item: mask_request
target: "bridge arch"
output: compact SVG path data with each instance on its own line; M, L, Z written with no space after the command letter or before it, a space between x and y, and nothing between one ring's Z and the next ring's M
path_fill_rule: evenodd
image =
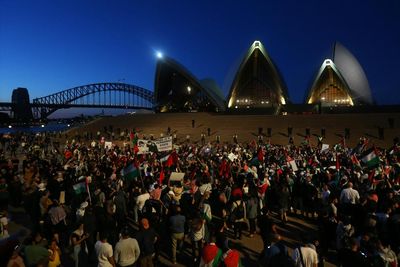
M143 109L153 109L154 99L154 95L152 91L134 85L123 83L96 83L92 84L84 85L65 90L43 97L33 99L32 105L33 107L35 117L45 118L57 110L62 108L79 107L116 108ZM113 102L111 92L122 92L124 96L121 104L121 93L119 103ZM82 99L93 94L93 98L85 104L76 103L78 99ZM104 96L103 103L100 103L102 93ZM125 94L131 95L137 97L129 97L126 99ZM98 101L97 103L95 95L98 95ZM106 96L106 92L109 92L109 97Z

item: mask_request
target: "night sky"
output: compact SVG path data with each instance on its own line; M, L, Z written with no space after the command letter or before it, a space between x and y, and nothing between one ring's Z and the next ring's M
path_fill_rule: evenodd
M290 100L295 103L301 103L323 59L331 57L333 43L338 40L355 55L366 72L374 98L378 104L400 104L400 0L322 1L242 1L236 0L218 1L214 0L200 1L172 1L50 0L0 0L0 101L11 101L11 93L14 88L25 87L29 90L31 99L80 85L99 82L114 82L121 81L153 90L156 60L155 53L159 50L183 64L199 79L211 77L216 80L226 96L237 67L246 51L255 40L260 40L280 70L288 87Z

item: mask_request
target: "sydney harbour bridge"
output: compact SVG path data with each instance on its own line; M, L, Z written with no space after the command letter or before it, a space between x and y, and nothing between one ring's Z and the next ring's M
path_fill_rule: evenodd
M25 88L27 97L15 97L13 92L12 102L0 102L0 111L7 111L11 113L15 119L22 116L24 112L29 112L36 119L44 119L59 109L72 108L102 108L125 109L143 109L152 110L154 102L154 95L152 91L135 85L117 82L118 83L97 83L80 86L68 89L49 95L43 97L35 98L30 103L28 94Z

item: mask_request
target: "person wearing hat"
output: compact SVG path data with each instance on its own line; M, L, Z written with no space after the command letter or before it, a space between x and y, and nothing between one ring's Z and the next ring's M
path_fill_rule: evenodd
M121 233L121 239L117 243L115 247L115 251L114 255L115 261L118 266L127 267L133 267L135 263L138 259L140 254L140 250L139 245L136 239L130 237L129 234L129 230L128 228L124 228Z
M153 261L153 254L155 254L155 245L158 239L158 238L157 234L153 228L151 228L149 222L147 218L142 218L140 222L140 230L136 235L136 240L138 241L140 250L141 251L139 261L141 267L152 267L154 266Z

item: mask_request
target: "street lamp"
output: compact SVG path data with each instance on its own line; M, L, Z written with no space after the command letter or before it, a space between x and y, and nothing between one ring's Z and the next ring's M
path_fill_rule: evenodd
M187 86L187 90L190 95L191 92L191 87L189 86Z

